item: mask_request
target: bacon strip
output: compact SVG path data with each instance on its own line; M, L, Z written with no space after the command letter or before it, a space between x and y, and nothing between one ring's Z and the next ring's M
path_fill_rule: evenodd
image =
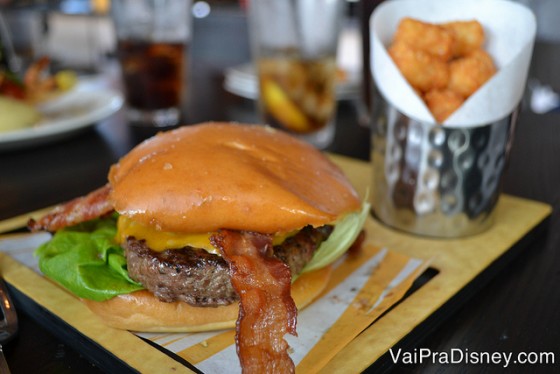
M64 204L59 205L46 215L37 220L30 219L28 222L28 228L32 231L44 230L53 232L65 227L70 226L89 220L100 217L113 211L113 206L108 197L111 189L108 184L100 188L89 193L88 195L76 198Z
M220 250L230 267L232 284L240 297L240 309L236 327L236 346L243 373L295 373L295 366L288 354L288 344L283 338L286 332L296 336L297 308L291 296L291 274L288 266L271 255L273 246L271 236L257 233L222 230L211 237L212 244Z

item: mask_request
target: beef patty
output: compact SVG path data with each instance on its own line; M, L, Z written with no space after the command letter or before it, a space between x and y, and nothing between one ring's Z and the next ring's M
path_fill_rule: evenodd
M146 244L144 240L138 240L133 237L128 237L124 246L127 259L128 272L131 278L140 283L160 300L165 302L182 301L195 306L212 306L227 305L239 299L231 284L228 264L221 256L210 253L205 250L191 247L186 247L159 252L151 250ZM333 227L328 225L317 228L308 226L286 240L281 244L274 247L274 255L289 266L292 274L299 274L311 259L315 251L331 234Z

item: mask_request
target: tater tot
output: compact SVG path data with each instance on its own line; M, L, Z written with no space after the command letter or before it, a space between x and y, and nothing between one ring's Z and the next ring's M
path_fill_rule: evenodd
M448 61L452 57L453 39L451 33L441 26L432 24L409 18L404 18L400 22L394 37L394 42L398 43L402 42L412 46L416 49L421 50L433 56L440 58L444 61Z
M389 54L404 77L413 89L424 101L438 123L442 123L454 112L461 107L465 100L476 91L495 74L497 69L491 57L483 48L485 41L484 29L477 20L453 21L442 24L433 24L410 18L403 18L398 25L392 44L388 49Z
M429 109L438 123L442 123L456 110L463 104L464 100L460 95L448 89L442 90L431 90L424 95L424 99Z
M453 45L453 57L463 57L476 50L482 48L485 40L485 34L482 26L477 20L470 21L461 21L451 22L441 25L452 34L454 40Z
M447 64L441 60L425 52L411 48L410 46L403 42L397 42L392 45L389 50L390 55L401 72L413 88L423 92L436 88L443 88L448 85L449 77L449 69Z
M467 56L453 61L449 64L450 70L449 83L448 88L466 98L472 94L486 82L496 71L492 58L485 51L478 49Z

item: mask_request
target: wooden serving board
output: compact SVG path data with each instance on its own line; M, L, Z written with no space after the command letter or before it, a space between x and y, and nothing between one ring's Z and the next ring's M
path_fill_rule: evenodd
M431 316L463 290L491 265L495 263L513 248L530 232L550 215L551 207L541 203L503 195L498 204L495 224L487 231L479 235L453 240L430 239L411 235L391 229L371 218L366 221L367 243L379 248L384 247L412 258L431 260L431 267L438 273L425 284L372 324L341 350L322 368L322 372L361 372L374 363L390 349L412 333ZM90 313L75 298L46 280L41 276L8 256L2 255L0 259L0 270L9 282L37 303L45 307L52 313L132 367L142 371L157 367L170 372L181 372L190 370L166 354L146 344L135 336L125 331L117 331L87 318L77 318ZM370 163L333 155L333 160L344 170L362 196L366 195L372 180ZM37 216L38 212L0 222L0 232L22 227L30 216Z
M374 219L368 222L368 240L380 247L385 247L412 257L428 259L432 258L431 266L440 273L373 324L336 355L322 371L326 373L339 372L344 369L351 368L357 372L363 371L410 333L476 278L486 269L502 257L551 214L551 207L543 203L506 195L502 195L497 206L495 224L487 231L477 235L458 239L436 239L417 236L392 229ZM361 194L365 194L372 181L371 166L367 163L336 156L332 159L342 167Z

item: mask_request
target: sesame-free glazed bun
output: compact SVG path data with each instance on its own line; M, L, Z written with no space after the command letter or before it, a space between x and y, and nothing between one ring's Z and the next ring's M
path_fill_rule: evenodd
M130 294L118 296L106 301L100 302L82 299L84 303L97 315L101 317L105 324L115 328L144 332L190 332L209 331L235 327L239 311L238 302L226 306L212 307L197 307L181 302L166 303L160 301L152 294L145 290L141 290ZM329 266L312 272L302 274L291 287L291 293L299 311L310 303L326 288L333 267Z
M112 187L111 199L117 212L145 225L152 226L161 231L195 233L208 232L220 229L247 230L264 233L286 232L309 225L318 226L332 222L344 214L359 209L360 202L354 189L339 168L313 147L280 131L267 127L225 123L207 123L185 127L159 134L136 147L109 171L109 181Z

